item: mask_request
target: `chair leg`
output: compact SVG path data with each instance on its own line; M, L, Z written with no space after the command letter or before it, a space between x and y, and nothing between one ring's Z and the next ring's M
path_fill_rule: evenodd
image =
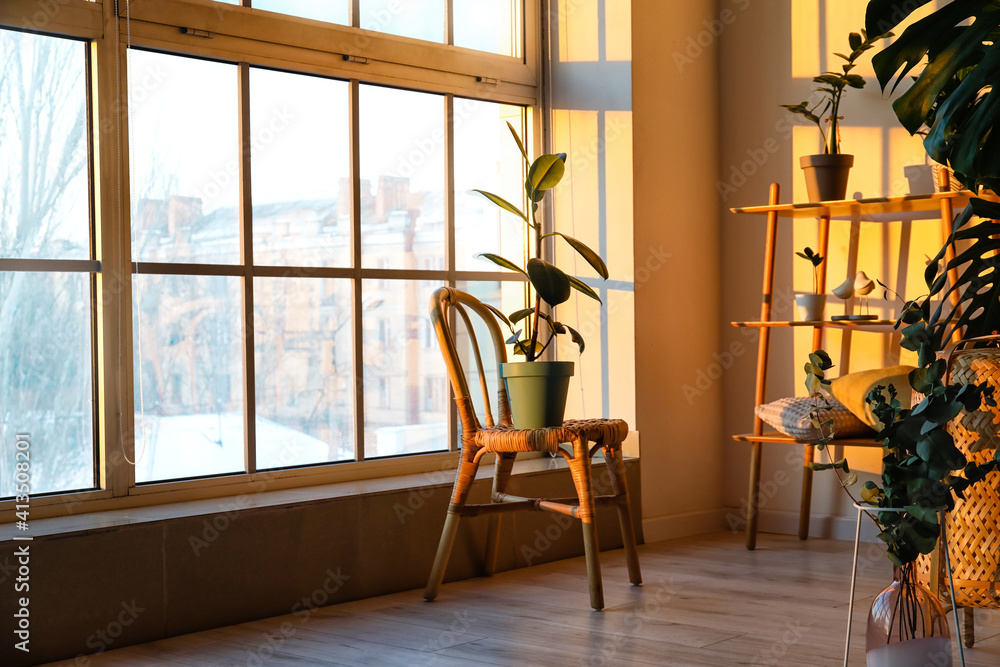
M463 459L460 463L457 472L451 501L424 596L428 601L436 598L443 580L450 554L454 544L459 525L470 489L478 468L478 463L475 459L474 452L463 452Z
M597 530L595 519L592 478L588 442L578 437L574 442L574 455L569 464L579 501L578 518L581 520L586 558L591 605L596 610L602 610L604 606L603 592L599 558L599 550Z
M615 495L623 544L626 555L626 559L630 582L634 585L640 585L642 581L631 511L624 464L620 443L613 446L604 446L605 459L612 483L612 487Z
M974 607L966 607L961 608L963 613L963 638L965 646L970 649L974 647L975 641Z
M495 513L489 517L489 521L484 564L484 575L489 576L495 572L499 548L499 534L502 513ZM496 494L500 494L505 492L516 456L514 453L497 453L493 485L494 502Z

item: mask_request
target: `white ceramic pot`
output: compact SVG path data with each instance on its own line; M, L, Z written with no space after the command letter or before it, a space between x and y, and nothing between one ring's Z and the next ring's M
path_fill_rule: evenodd
M825 306L827 298L825 294L802 294L796 296L796 302L799 308L800 318L801 321L819 321L823 320Z

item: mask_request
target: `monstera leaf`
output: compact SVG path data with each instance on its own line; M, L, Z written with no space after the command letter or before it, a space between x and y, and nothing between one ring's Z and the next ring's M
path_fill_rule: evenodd
M924 144L929 155L939 162L949 164L963 183L984 184L994 188L1000 187L1000 132L992 131L1000 118L1000 36L1000 0L954 0L928 16L913 23L889 46L873 57L872 63L883 92L892 82L892 90L927 58L913 85L892 104L901 124L913 135L925 125L928 129ZM895 27L930 0L917 0L901 3L897 0L873 0L868 4L866 22L868 33L879 34Z
M955 219L954 231L946 244L928 266L925 278L930 291L928 301L939 297L941 301L931 315L928 327L931 341L939 350L957 328L966 327L962 338L970 338L988 335L1000 330L1000 256L994 256L1000 249L1000 224L993 219L1000 218L1000 204L973 197L968 207ZM951 262L945 262L946 250L951 246L962 249ZM958 271L957 281L951 284L947 276L950 270ZM959 310L953 309L951 299L957 293L959 301ZM968 224L975 215L984 218L976 224Z

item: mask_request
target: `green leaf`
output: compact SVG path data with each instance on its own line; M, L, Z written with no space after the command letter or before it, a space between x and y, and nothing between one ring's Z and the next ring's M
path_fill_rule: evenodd
M528 277L528 274L516 264L498 255L491 253L482 253L478 256L488 260L500 266L517 272Z
M514 127L509 120L507 121L507 125L525 161L526 166L529 162L529 158L522 141Z
M518 322L526 317L531 316L534 312L534 308L526 308L516 311L511 314L509 319L512 324Z
M943 376L947 368L947 362L943 359L938 359L926 368L917 368L910 372L908 376L910 385L914 390L924 394L929 394L933 389L935 385Z
M577 331L571 327L565 325L571 336L572 341L578 345L579 351L581 353L583 353L585 348L585 343L583 338L581 334Z
M859 33L851 32L849 35L849 45L852 50L856 50L861 46L864 41Z
M540 201L546 191L556 186L562 178L565 171L565 156L546 154L536 159L529 169L527 179L527 184L533 201Z
M596 291L575 277L566 275L570 282L571 287L577 290L595 300L599 303L603 303Z
M563 271L543 260L536 258L530 258L527 265L527 276L541 299L551 306L556 306L568 300L570 295L571 287L570 279Z
M526 216L522 211L506 200L499 196L479 189L474 189L470 192L474 192L480 194L499 207L504 210L514 214L530 225L531 225Z
M512 322L499 310L493 306L487 303L483 302L483 305L495 315L499 319L504 323L510 328L512 329Z
M602 258L585 244L574 238L559 232L552 232L541 236L544 238L551 236L560 236L570 244L595 270L602 278L607 279L609 276L608 270Z
M938 523L938 514L937 510L930 508L917 505L906 505L903 509L909 514L919 521L925 523L937 525Z
M849 487L857 483L858 479L858 475L856 472L852 472L843 480L842 485L844 487Z

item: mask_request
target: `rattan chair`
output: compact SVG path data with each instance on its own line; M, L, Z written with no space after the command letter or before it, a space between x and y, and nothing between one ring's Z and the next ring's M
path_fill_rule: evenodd
M567 421L560 427L518 431L512 425L507 394L501 381L497 390L497 421L493 416L487 379L470 312L478 316L488 329L498 363L506 362L505 342L495 316L475 297L454 288L442 287L435 291L431 300L431 318L455 394L462 426L461 457L450 503L436 556L424 597L430 601L437 597L462 517L489 514L490 521L486 545L485 574L492 574L495 569L499 545L500 512L526 510L558 512L580 520L582 525L591 602L593 609L601 610L604 606L595 515L595 505L616 505L631 584L640 585L641 579L621 448L629 427L623 420L611 419ZM518 452L546 452L560 454L567 460L578 498L526 498L505 493L515 458ZM475 360L483 395L485 427L476 414L450 322L453 312L464 323ZM490 503L470 505L466 502L482 456L489 452L497 455ZM598 450L603 450L614 494L605 496L593 496L591 459ZM560 444L572 444L572 453L563 448Z

